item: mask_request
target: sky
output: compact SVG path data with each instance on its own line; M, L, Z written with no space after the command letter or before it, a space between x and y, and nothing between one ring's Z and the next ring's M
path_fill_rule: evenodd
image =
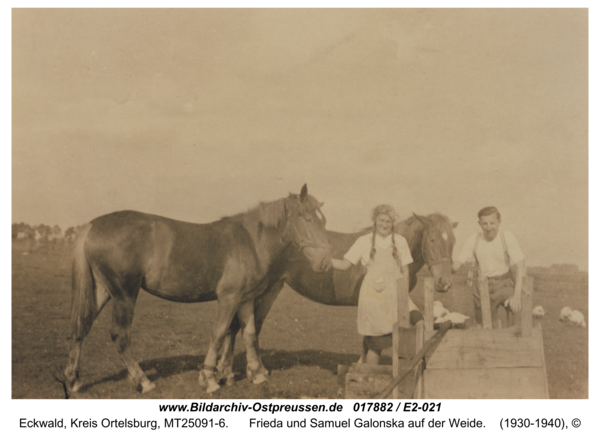
M468 236L478 231L477 211L492 204L502 212L502 227L515 233L530 266L571 263L588 270L588 14L586 9L84 9L14 9L12 15L12 222L58 225L65 229L117 210L132 209L198 223L209 222L300 191L303 183L323 204L328 229L349 233L370 225L370 212L378 203L392 204L401 216L439 212L458 222L456 254Z

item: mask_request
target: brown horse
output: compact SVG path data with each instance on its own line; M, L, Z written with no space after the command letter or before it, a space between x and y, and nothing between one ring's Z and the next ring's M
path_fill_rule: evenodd
M314 272L323 272L331 268L331 253L323 222L319 216L321 203L308 194L305 184L300 194L262 204L248 212L207 224L194 224L132 211L117 212L97 218L87 224L77 242L73 267L72 340L69 360L64 372L67 391L74 392L79 389L79 359L83 340L104 305L112 298L113 316L110 334L134 384L144 392L151 391L154 387L129 352L131 326L135 304L140 288L161 298L181 302L218 301L218 312L209 347L199 379L201 385L206 385L209 393L219 388L214 376L218 352L235 315L238 327L243 327L243 338L246 348L248 373L255 384L266 380L258 354L254 318L254 299L264 293L269 284L269 274L284 252L294 247Z
M297 251L290 248L284 254L282 258L273 265L269 278L269 284L264 293L255 299L255 323L258 336L265 319L271 307L285 283L298 293L313 301L324 304L338 306L357 306L360 289L366 270L360 263L345 271L333 270L322 273L314 273ZM414 262L409 265L409 290L413 290L417 282L417 272L426 264L434 277L435 287L438 292L447 292L453 282L452 269L452 253L455 241L453 230L459 223L451 223L447 216L439 214L421 216L415 215L395 225L395 232L405 237L408 243ZM232 370L234 340L239 328L239 322L234 320L224 344L224 352L219 363L218 369L226 378L230 386L234 381ZM333 258L342 259L357 238L373 230L368 229L358 233L349 234L327 231ZM268 374L267 370L261 365L262 374Z

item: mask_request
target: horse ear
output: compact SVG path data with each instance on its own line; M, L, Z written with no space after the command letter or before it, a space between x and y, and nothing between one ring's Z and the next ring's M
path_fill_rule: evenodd
M454 222L453 224L452 222L452 227L455 228L457 227L459 223L458 222Z
M324 204L324 202L321 202L319 206L320 207L322 207Z
M305 201L307 194L307 184L304 184L301 191L300 196L300 201L303 202Z
M424 216L422 216L418 215L413 212L414 217L418 219L423 225L428 226L430 226L432 222L430 219Z

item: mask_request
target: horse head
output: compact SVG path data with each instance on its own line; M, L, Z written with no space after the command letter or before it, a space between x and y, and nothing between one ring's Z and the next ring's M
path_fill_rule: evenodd
M286 206L288 221L288 229L291 240L296 247L301 249L306 258L311 262L312 268L315 272L325 272L331 268L331 249L325 229L326 219L320 209L323 204L318 202L314 197L308 194L306 183L302 188L300 196L291 194L288 198Z
M424 226L423 234L421 240L421 249L424 261L430 270L434 278L435 289L439 292L447 292L452 285L453 281L452 270L452 252L456 241L453 230L458 224L457 222L453 223L445 216L440 214L434 214L427 216L422 216L414 214L415 218Z

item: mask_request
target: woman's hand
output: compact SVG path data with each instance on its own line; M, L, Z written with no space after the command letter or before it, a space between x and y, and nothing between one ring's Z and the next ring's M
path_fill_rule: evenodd
M341 260L339 259L332 259L332 264L333 268L340 270L347 270L351 265L352 267L352 263L346 259Z

